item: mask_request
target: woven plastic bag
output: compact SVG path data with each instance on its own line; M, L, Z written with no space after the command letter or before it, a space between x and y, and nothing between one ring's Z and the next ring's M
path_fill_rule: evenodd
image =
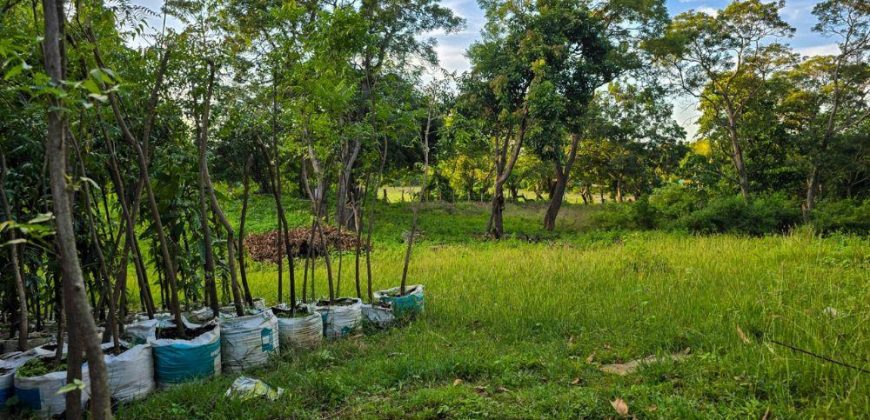
M362 304L361 300L357 298L340 298L332 305L317 306L316 310L323 317L324 334L327 338L332 339L340 338L348 335L359 328L362 318L361 308Z
M64 412L66 407L66 394L58 394L59 390L67 384L67 374L65 369L61 371L57 371L37 376L27 377L16 375L14 379L15 394L21 405L36 412L40 415L46 417L56 416ZM86 362L82 367L82 381L84 388L81 392L81 402L83 406L90 399L90 384L88 368Z
M323 333L323 319L320 313L304 309L305 315L294 317L278 317L278 323L280 343L282 351L297 350L305 350L318 347L322 343ZM278 307L282 311L285 309Z
M154 375L154 365L152 347L148 344L140 344L128 348L127 350L117 355L107 354L105 358L109 387L114 399L123 402L128 402L144 398L154 390L156 386ZM106 350L113 348L113 343L106 343L101 346ZM125 347L130 346L124 342Z
M398 296L400 289L399 287L389 289L375 292L374 297L375 301L389 304L393 310L393 314L398 318L403 318L420 314L424 308L424 289L423 285L406 286L406 294L402 296Z
M269 354L278 354L280 346L278 320L269 308L257 314L239 317L225 318L221 320L221 349L223 366L226 371L235 372L250 368L264 365L268 360Z
M154 359L154 370L158 386L165 387L189 381L194 379L210 377L221 373L220 328L216 320L203 325L185 323L187 328L194 329L211 326L213 328L190 340L174 339L153 339L149 341L153 349Z

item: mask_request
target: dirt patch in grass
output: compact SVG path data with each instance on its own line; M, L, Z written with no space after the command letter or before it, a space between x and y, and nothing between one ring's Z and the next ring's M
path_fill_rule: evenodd
M256 261L277 263L278 257L278 231L272 231L267 233L250 235L245 239L245 245L252 259ZM324 256L325 250L323 243L320 239L319 234L315 234L314 241L309 241L311 232L310 227L300 227L289 231L289 236L291 248L291 252L294 257L307 257L310 249L314 257ZM342 230L340 234L336 227L324 226L323 231L326 244L330 251L346 251L355 250L357 242L354 231ZM365 249L365 244L360 248Z

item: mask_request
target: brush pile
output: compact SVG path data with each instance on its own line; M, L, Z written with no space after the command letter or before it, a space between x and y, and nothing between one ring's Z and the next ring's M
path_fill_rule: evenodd
M248 235L245 241L246 249L253 260L261 262L265 261L277 263L278 255L278 231L273 231L265 233ZM309 242L311 231L310 227L302 227L289 230L289 237L291 252L294 257L307 257L311 248L312 256L317 257L324 255L325 249L319 235L315 234L314 240ZM337 228L329 226L323 226L324 237L330 251L350 251L355 250L357 242L355 231L343 230L339 233ZM365 242L360 248L365 249Z

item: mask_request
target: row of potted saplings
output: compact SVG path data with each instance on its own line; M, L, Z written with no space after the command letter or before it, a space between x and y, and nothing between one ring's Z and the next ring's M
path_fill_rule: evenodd
M277 355L280 351L300 351L318 347L324 336L333 340L351 334L361 327L386 328L401 320L411 318L423 310L423 285L408 286L404 295L396 288L374 293L374 304L364 304L358 298L344 298L308 305L299 303L294 311L284 303L268 309L259 298L245 316L236 316L231 307L214 317L209 307L183 314L185 339L178 338L174 322L169 314L159 314L152 319L139 315L137 320L125 326L122 352L115 354L113 343L104 344L109 386L114 401L128 402L143 398L158 388L218 375L222 371L235 372L264 365L271 355ZM65 410L65 395L60 391L67 383L65 366L48 363L56 357L57 345L48 344L23 352L11 353L0 357L0 408L12 395L16 397L20 405L44 416L59 415ZM81 394L83 405L89 398L89 381L86 363L82 370L84 390Z

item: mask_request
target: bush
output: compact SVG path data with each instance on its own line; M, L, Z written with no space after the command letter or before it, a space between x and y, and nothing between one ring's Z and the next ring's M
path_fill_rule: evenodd
M635 203L607 204L592 216L592 226L606 230L627 230L652 229L677 230L703 234L726 233L739 233L753 235L761 235L773 233L784 233L801 222L800 212L797 204L780 194L755 198L748 201L739 196L726 196L707 199L702 192L677 185L657 189L648 197L642 197ZM866 231L870 203L861 208L851 205L823 214L825 226L835 226L842 230L855 231L862 228Z
M769 233L783 233L800 222L800 213L796 204L778 193L771 196L752 199L748 201L739 196L721 197L710 200L704 207L687 215L679 220L677 224L692 232L705 234L716 233L743 233L753 235L763 235Z
M695 211L704 205L706 198L702 191L679 184L670 184L663 187L657 188L649 195L648 201L651 208L665 219L675 220L685 216Z
M602 205L602 208L591 215L591 225L598 229L607 230L633 230L642 228L636 209L637 203L608 203Z
M848 233L860 233L865 234L870 232L870 200L848 200L842 200L821 202L817 205L812 214L811 223L817 231L825 233L837 231Z

